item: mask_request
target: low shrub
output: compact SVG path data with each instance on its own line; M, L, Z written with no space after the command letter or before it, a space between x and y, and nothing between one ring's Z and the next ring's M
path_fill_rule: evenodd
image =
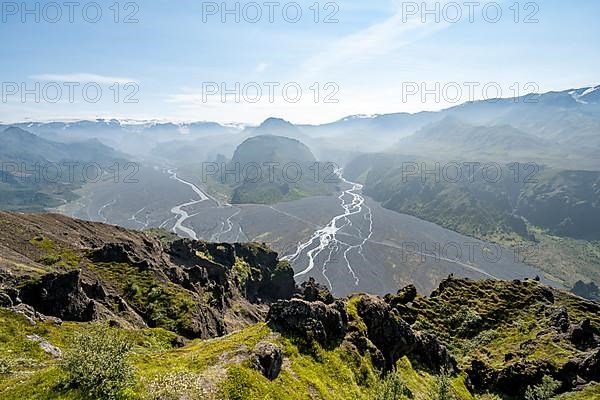
M133 369L128 360L128 355L131 348L131 343L121 332L102 326L83 334L78 334L74 339L73 345L66 353L61 366L66 375L64 384L68 388L78 389L88 398L108 400L122 399L125 389L133 385Z

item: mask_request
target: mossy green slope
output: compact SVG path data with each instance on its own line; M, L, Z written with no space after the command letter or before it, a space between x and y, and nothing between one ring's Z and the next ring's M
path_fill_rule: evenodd
M130 330L126 332L136 345L131 355L131 361L135 369L136 384L124 397L132 399L144 399L153 398L150 389L152 383L169 374L192 374L198 377L204 388L204 398L225 399L329 399L333 400L368 399L375 389L379 378L379 372L373 368L368 357L362 357L347 345L328 351L315 344L309 353L300 350L293 340L272 332L265 324L258 324L222 338L192 341L180 349L172 346L175 335L162 329ZM43 352L38 344L27 339L28 335L37 334L67 352L74 336L94 329L94 324L38 322L34 327L22 316L8 310L0 310L0 347L3 361L11 365L10 369L0 376L0 398L8 400L35 399L85 399L77 390L66 390L61 385L64 375L59 366L59 360ZM251 351L258 342L267 340L283 348L285 362L280 375L273 381L269 381L251 366L250 357ZM398 364L400 374L417 399L425 399L433 380L431 375L413 369L408 359L404 358ZM458 376L452 383L458 399L475 399L468 392L464 384L464 377Z

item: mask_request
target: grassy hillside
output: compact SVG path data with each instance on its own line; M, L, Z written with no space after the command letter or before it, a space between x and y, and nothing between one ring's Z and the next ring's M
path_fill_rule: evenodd
M598 245L600 220L600 173L585 171L564 171L518 164L501 165L492 163L487 172L485 162L473 167L459 161L451 165L462 165L460 170L435 161L419 161L409 157L381 156L363 156L353 161L347 168L352 177L365 183L365 193L392 210L421 218L466 235L514 248L519 261L523 261L548 273L550 277L572 287L578 280L600 282L600 254Z
M225 399L435 400L520 400L533 389L563 396L559 399L595 398L600 380L600 305L532 281L473 281L448 277L430 297L419 296L412 285L382 298L358 293L342 300L333 298L327 289L310 280L296 288L289 264L277 260L277 255L261 244L216 244L178 239L159 231L144 233L102 224L78 221L60 215L0 214L0 399L156 399Z
M39 212L59 206L78 197L74 191L89 181L118 179L119 168L126 168L127 162L124 155L104 145L97 140L88 140L79 142L65 143L50 141L17 127L10 127L0 132L0 196L0 210L27 212ZM104 171L107 176L101 176Z

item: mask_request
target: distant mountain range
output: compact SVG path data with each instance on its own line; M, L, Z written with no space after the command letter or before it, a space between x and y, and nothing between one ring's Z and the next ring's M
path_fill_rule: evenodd
M319 159L333 159L346 162L352 154L365 152L388 151L394 145L394 151L406 150L400 140L425 128L431 131L432 125L442 134L444 130L452 131L459 123L479 128L487 139L478 139L492 144L501 153L489 152L495 157L502 157L507 148L506 142L518 137L519 141L512 147L525 146L518 151L532 150L534 156L541 151L549 151L552 158L556 149L560 150L560 155L589 168L600 168L599 164L583 159L592 158L600 148L600 86L596 86L541 94L531 94L517 98L476 101L466 103L437 112L400 113L369 116L359 115L349 116L334 122L320 125L295 125L277 118L268 118L261 126L226 125L210 122L183 123L179 124L156 122L135 123L115 120L82 121L69 123L24 123L14 125L52 140L67 141L95 138L110 146L127 153L142 155L159 153L166 148L199 149L202 157L213 157L221 151L230 157L237 145L249 137L264 134L285 136L301 140L311 147ZM500 136L496 141L495 134Z
M62 143L45 139L18 127L10 127L0 132L0 208L9 210L32 211L39 211L62 204L78 197L72 192L86 182L83 172L92 180L96 180L103 169L124 168L127 162L127 156L103 144L97 139L90 139L79 142ZM86 170L88 163L94 163L94 168Z
M18 127L10 127L0 133L0 160L4 161L49 162L58 162L72 160L77 160L83 162L101 162L122 159L126 159L126 156L103 144L99 140L95 138L90 139L79 142L71 142L65 143L48 140Z

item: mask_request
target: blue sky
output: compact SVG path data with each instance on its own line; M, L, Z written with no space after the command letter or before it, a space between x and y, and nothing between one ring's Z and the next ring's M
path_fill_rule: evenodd
M115 118L256 123L274 115L299 123L328 122L349 115L442 109L456 101L487 97L482 86L492 86L490 97L500 88L503 98L533 90L551 91L599 84L600 2L546 0L535 3L510 1L482 2L474 8L472 24L464 2L429 2L428 9L440 8L438 13L423 15L422 2L380 1L321 1L317 24L314 20L314 1L297 1L303 16L294 24L296 5L282 1L275 8L273 24L268 21L268 6L257 0L263 15L257 24L245 19L242 9L249 1L240 2L240 23L231 14L223 24L220 14L202 16L214 3L191 0L165 1L147 0L136 3L116 3L120 11L115 24L115 1L98 1L103 16L94 24L83 18L94 19L96 10L85 0L73 9L73 24L69 20L69 8L58 2L62 17L54 24L55 8L42 9L48 2L25 1L29 10L40 10L24 16L20 0L15 11L4 3L0 23L0 74L3 86L0 121ZM212 81L232 89L256 82L264 92L257 102L237 101L230 95L222 103L220 93L202 96ZM94 83L101 87L102 95L97 103L87 102L78 86L70 102L63 82ZM50 83L61 86L63 93L54 104L42 93L38 103L31 93L22 102L22 85L35 91L37 82L41 90ZM281 87L291 83L303 92L296 104L284 99ZM267 82L275 82L273 102L269 101ZM491 23L498 4L503 13L498 22ZM458 4L463 15L456 23L453 4ZM443 88L450 88L450 94L436 100L433 92L443 95ZM469 94L466 82L476 82L480 85ZM247 5L245 17L254 18L254 9ZM129 93L137 103L125 103L122 98ZM323 19L330 14L339 22L324 23ZM418 93L407 96L408 88L418 87ZM132 12L135 23L122 23ZM538 23L523 23L530 14ZM421 93L424 88L434 91L423 98ZM256 99L252 84L247 94ZM463 93L460 97L452 88L458 86ZM228 0L227 7L234 10L235 2ZM520 12L515 23L515 2ZM323 102L326 95L338 102ZM287 9L288 22L283 17L283 6ZM119 88L119 100L115 101L115 88ZM319 98L314 97L318 86Z

